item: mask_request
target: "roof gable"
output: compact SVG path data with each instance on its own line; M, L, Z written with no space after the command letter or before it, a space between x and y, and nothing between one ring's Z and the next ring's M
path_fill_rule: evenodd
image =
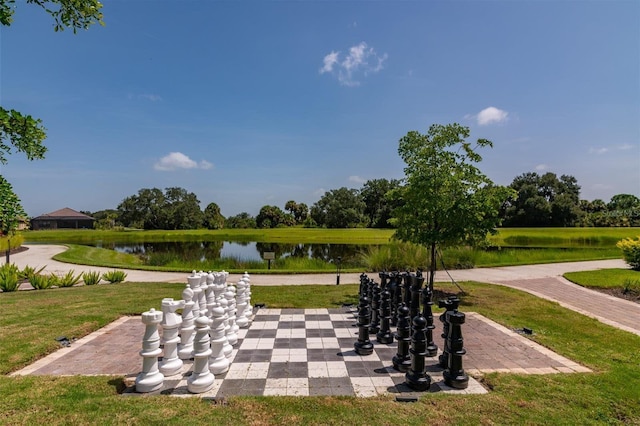
M67 218L71 218L89 220L96 220L89 216L79 212L67 207L56 211L41 215L33 219L46 219Z

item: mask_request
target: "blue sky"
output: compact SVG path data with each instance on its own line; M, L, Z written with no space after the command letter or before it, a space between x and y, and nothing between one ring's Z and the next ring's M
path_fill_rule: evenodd
M42 119L48 131L46 160L29 162L21 155L12 155L0 171L12 184L29 215L35 216L65 207L93 211L117 207L122 200L144 188L181 187L197 195L203 206L216 201L225 217L245 211L255 216L264 204L283 206L290 199L312 205L328 190L346 187L360 188L367 179L402 179L404 164L397 155L398 140L410 130L425 132L431 124L459 123L471 127L471 139L488 138L495 146L482 152L481 170L496 183L506 185L524 172L567 174L577 177L583 199L608 199L618 193L640 193L640 1L242 1L104 0L104 28L96 25L87 31L53 33L53 20L37 7L18 2L13 26L0 29L0 100L4 108L14 108Z

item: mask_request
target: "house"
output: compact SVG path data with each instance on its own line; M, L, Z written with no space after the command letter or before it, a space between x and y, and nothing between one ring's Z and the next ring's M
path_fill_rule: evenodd
M65 208L36 217L31 220L31 230L54 229L59 229L63 228L68 229L93 229L94 218L81 213L69 208Z

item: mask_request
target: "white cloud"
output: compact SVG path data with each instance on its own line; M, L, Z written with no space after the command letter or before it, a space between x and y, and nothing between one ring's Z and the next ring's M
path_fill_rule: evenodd
M332 50L332 52L324 57L323 62L324 64L320 71L321 74L328 72L332 72L334 66L337 62L339 53L337 52L333 52Z
M152 94L138 94L136 95L132 94L128 94L127 98L130 99L140 99L147 100L153 102L161 101L163 100L161 96L160 95Z
M363 183L367 180L359 176L349 176L348 180L351 182L358 183L362 184Z
M629 150L633 148L633 145L629 144L625 144L617 146L617 149L622 150Z
M179 169L211 169L214 165L206 160L202 160L198 163L182 153L178 152L172 152L163 157L154 165L154 169L160 171L173 171Z
M591 154L595 154L600 155L605 153L609 151L609 149L605 147L600 147L602 148L589 148L588 153Z
M478 125L482 126L491 124L496 123L503 123L507 121L508 117L508 112L491 106L484 109L478 113L475 117L477 121ZM469 118L473 116L465 116Z
M326 192L327 191L323 188L320 188L315 191L314 191L313 195L319 197L323 196Z
M368 46L364 41L349 48L349 52L343 60L340 60L340 52L332 52L324 57L323 62L323 67L319 69L320 74L330 73L336 76L340 84L351 87L360 85L360 79L367 76L371 73L376 73L383 69L384 63L388 57L386 53L379 55L374 48Z
M536 165L535 168L536 171L541 171L548 170L549 166L545 164L538 164L540 165Z

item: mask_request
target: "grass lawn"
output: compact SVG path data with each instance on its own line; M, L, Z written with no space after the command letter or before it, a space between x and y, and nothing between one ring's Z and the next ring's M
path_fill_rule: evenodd
M346 397L231 397L226 405L216 405L198 398L178 398L162 396L124 397L117 394L123 385L121 377L0 377L0 423L5 424L246 424L257 425L280 424L389 424L412 425L437 424L640 424L640 337L611 327L550 302L510 288L476 283L461 283L467 293L463 298L462 311L476 311L510 328L529 327L536 331L533 340L592 369L595 373L534 376L495 373L485 376L483 383L492 390L486 395L451 395L429 394L412 404L397 403L390 397L362 398ZM0 371L4 374L18 369L56 349L55 337L62 335L79 337L99 328L121 315L138 314L152 307L158 308L163 297L179 298L183 284L128 283L0 294ZM273 307L334 307L355 301L357 285L329 286L252 287L252 300Z
M563 274L565 278L575 283L585 287L600 288L622 288L628 284L635 285L636 287L640 287L640 271L636 271L629 269L604 269L604 270L577 272Z

